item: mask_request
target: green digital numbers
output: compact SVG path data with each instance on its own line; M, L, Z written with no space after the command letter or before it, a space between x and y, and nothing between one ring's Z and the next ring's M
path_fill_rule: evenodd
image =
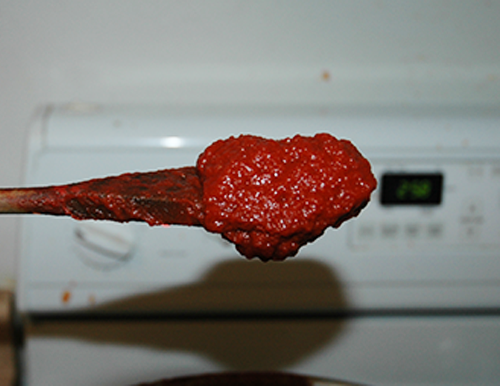
M407 200L424 200L428 199L431 194L432 190L432 182L428 179L402 179L400 183L396 190L395 194L398 199L402 201Z
M441 203L443 191L443 181L444 177L442 173L387 173L382 176L381 192L380 199L382 205L410 205L421 206L438 205Z

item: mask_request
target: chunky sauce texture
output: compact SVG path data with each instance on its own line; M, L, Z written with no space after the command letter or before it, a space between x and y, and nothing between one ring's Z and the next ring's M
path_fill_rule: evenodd
M377 184L369 163L349 141L339 140L328 134L318 134L312 137L297 136L281 140L275 140L247 135L216 141L199 156L196 166L142 173L129 173L118 176L91 180L67 185L27 189L20 198L12 192L20 208L31 212L71 216L77 219L94 219L120 221L144 221L151 225L171 224L202 225L208 231L218 233L236 245L237 250L248 258L258 257L262 260L282 260L297 253L300 247L322 235L328 227L338 227L346 220L357 215L367 204Z
M272 140L250 135L243 135L218 141L209 146L200 156L197 162L197 168L203 188L204 215L201 223L208 231L220 233L235 245L238 251L248 258L258 257L262 260L282 260L297 253L300 247L322 235L328 227L338 228L344 221L357 215L366 206L377 184L369 163L349 141L337 139L329 134L323 133L310 137L298 136L281 140Z

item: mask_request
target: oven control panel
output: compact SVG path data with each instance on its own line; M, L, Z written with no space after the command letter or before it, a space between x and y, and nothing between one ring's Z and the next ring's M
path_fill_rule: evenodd
M147 171L195 164L198 154L214 140L242 133L251 133L276 138L327 131L340 138L350 139L371 162L379 184L370 203L358 218L350 220L337 229L330 229L316 241L301 249L299 254L283 263L263 263L244 259L221 237L198 228L177 226L151 227L142 223L120 224L44 216L23 217L18 303L21 310L33 312L63 312L82 308L96 311L147 309L152 311L247 310L299 310L499 307L500 300L500 117L489 111L400 112L394 111L262 110L250 109L217 111L209 110L125 109L100 107L83 111L61 108L47 109L33 124L26 173L26 185L52 185L132 171Z
M372 202L360 221L352 222L350 240L354 249L368 248L373 251L379 249L400 249L435 250L444 249L452 251L471 247L481 249L496 248L500 247L500 231L498 220L500 212L500 164L496 161L455 161L401 163L396 166L374 163L374 168L379 170L379 188Z

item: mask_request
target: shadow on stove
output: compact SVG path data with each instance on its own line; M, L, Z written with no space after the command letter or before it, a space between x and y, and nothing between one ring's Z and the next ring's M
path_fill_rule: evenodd
M80 340L108 344L147 347L155 350L193 352L215 360L228 369L247 370L276 369L288 367L312 354L339 337L345 326L343 318L326 319L310 317L313 313L346 309L347 303L337 276L328 266L311 258L282 263L264 263L242 260L232 260L215 265L199 282L188 285L135 296L76 312L55 317L36 318L30 321L27 331L30 336Z

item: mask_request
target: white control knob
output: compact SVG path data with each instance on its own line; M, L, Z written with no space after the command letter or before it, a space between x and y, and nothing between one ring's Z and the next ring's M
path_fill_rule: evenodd
M74 230L74 237L79 255L85 263L97 269L105 270L115 268L124 264L131 258L135 245L135 235L129 224L124 224L105 221L84 221L77 224Z

